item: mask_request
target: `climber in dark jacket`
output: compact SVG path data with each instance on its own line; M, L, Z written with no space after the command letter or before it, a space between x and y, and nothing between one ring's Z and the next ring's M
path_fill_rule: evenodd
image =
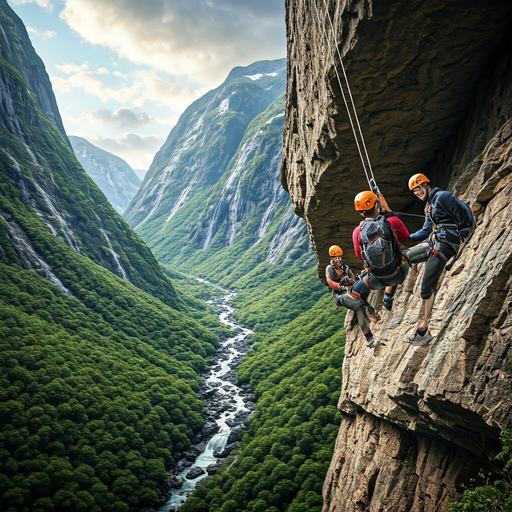
M411 177L409 181L409 189L420 199L426 202L425 211L425 220L421 229L410 235L410 240L419 241L427 240L413 247L407 252L412 263L427 261L421 286L421 294L422 302L415 332L409 337L408 342L416 346L426 345L433 338L428 329L428 323L433 306L436 287L447 261L458 253L461 241L466 241L473 232L475 223L470 207L450 192L441 190L437 187L431 188L428 178L423 174L419 173Z
M329 250L329 254L332 258L329 265L326 268L326 280L331 289L334 302L337 307L345 307L354 311L360 328L366 339L369 348L374 348L377 344L369 326L371 322L378 322L380 318L373 307L365 300L355 298L350 295L349 291L356 281L356 277L350 268L342 262L343 251L338 245L332 245Z

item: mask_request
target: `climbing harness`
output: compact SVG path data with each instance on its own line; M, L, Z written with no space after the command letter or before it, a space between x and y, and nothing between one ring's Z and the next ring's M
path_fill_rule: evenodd
M373 173L369 156L367 150L350 87L341 56L332 20L328 8L326 0L323 0L326 13L329 21L334 42L338 56L346 87L353 112L351 112L336 63L334 54L331 50L330 40L325 27L325 23L322 23L316 0L314 3L319 26L322 30L324 34L330 54L332 54L333 65L346 109L361 161L370 189L379 196L380 194ZM355 125L355 124L357 124L357 131Z

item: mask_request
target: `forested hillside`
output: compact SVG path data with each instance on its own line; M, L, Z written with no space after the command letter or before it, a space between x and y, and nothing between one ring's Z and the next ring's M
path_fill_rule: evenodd
M249 382L257 398L256 410L248 423L248 428L238 449L225 463L219 473L200 486L184 504L182 512L243 512L247 511L270 512L286 511L301 512L320 512L322 508L322 486L331 458L340 420L336 405L339 393L345 339L344 312L335 309L330 295L318 280L313 265L306 269L296 265L280 267L274 265L266 271L255 271L244 281L239 281L241 287L239 319L255 327L254 346L239 369L238 376L241 382Z
M6 109L2 111L0 130L0 307L1 359L0 506L6 510L124 511L154 505L174 454L188 446L203 424L202 404L197 397L201 374L224 332L207 307L187 292L198 287L168 279L146 245L118 215L79 164L57 122L59 111L43 112L36 92L26 81L49 84L42 64L35 55L22 24L2 0L0 83ZM284 61L234 69L222 94L208 96L201 120L213 122L197 139L204 145L196 148L179 144L190 139L178 128L156 159L147 183L184 186L156 206L151 196L141 211L151 212L146 218L130 217L155 249L171 277L181 271L240 290L237 300L239 320L255 328L254 348L240 370L240 381L250 383L259 401L240 446L218 474L193 494L186 506L198 510L320 510L322 485L340 418L335 406L340 383L344 341L343 316L333 305L327 289L317 280L305 225L294 214L279 181L283 115ZM191 176L194 169L197 187L188 190L186 181L165 181L164 176ZM178 146L181 161L171 169L168 164ZM218 131L217 119L206 107L211 105L224 122ZM188 127L202 128L191 110ZM202 284L198 293L204 298L210 295L209 285Z
M0 510L119 511L154 502L174 453L186 446L203 425L202 404L197 397L201 372L218 343L214 332L224 332L206 306L187 294L177 292L146 245L120 217L78 163L60 129L60 119L44 68L31 46L26 31L4 0L0 0L0 92L3 104L0 113L0 409Z

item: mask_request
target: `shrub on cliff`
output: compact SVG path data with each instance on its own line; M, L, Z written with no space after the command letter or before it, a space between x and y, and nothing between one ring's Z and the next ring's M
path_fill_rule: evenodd
M460 501L449 504L449 512L512 512L512 429L503 430L500 436L502 444L502 450L494 459L504 464L504 468L497 473L499 477L491 483L491 477L480 474L485 481L485 485L478 486L465 490Z

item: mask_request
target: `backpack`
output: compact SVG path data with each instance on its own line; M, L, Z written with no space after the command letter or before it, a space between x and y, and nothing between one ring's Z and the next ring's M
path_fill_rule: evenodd
M362 244L362 255L369 270L376 275L382 276L391 274L395 272L401 260L401 254L397 247L396 236L388 220L383 216L379 216L375 219L366 219L360 223L360 236Z
M465 202L457 198L462 204L464 210L466 215L464 219L460 222L458 222L459 228L459 234L461 238L462 242L467 242L471 237L476 229L476 221L474 217L473 213L469 205Z
M453 205L445 205L442 200L437 201L435 207L442 210L446 214L450 216L454 219L462 242L466 242L470 239L476 228L476 221L470 206L466 202L455 196L452 196ZM455 205L459 205L458 209ZM442 227L443 225L438 226Z

